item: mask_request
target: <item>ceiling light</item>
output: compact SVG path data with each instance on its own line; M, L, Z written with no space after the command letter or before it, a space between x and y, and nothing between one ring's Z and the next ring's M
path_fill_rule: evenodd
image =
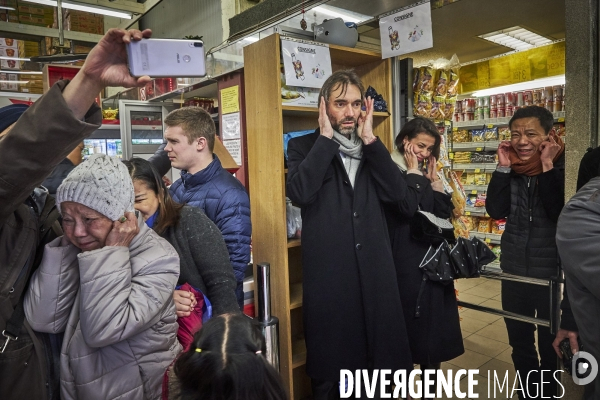
M350 22L359 23L373 18L370 16L352 12L347 10L336 7L324 5L321 5L316 7L312 8L312 10L325 15L336 18L342 18L344 22Z
M44 72L32 71L18 71L4 70L0 70L0 73L20 74L37 75L42 75L43 73Z
M242 40L242 41L246 41L252 43L256 42L260 39L257 37L249 36L251 37L247 37L243 39Z
M28 58L10 57L4 56L0 56L0 60L13 60L26 61L30 61L30 59Z
M30 82L28 81L14 81L4 80L0 80L0 83L4 83L17 84L27 84Z
M13 7L5 6L0 6L0 9L6 10L10 10L12 11L17 10Z
M478 36L481 38L503 46L518 50L524 50L541 45L551 44L553 41L545 37L532 32L522 27L517 26L484 34Z
M61 4L63 8L87 12L94 13L126 19L132 19L132 14L127 12L103 7L95 6L84 5L80 3L67 2L63 1ZM22 1L33 3L51 6L56 7L58 2L54 0L24 0Z
M476 91L471 94L471 96L476 97L488 96L493 94L519 91L538 88L549 86L558 85L565 85L565 75L552 76L552 77L537 79L530 81L509 85L487 89Z

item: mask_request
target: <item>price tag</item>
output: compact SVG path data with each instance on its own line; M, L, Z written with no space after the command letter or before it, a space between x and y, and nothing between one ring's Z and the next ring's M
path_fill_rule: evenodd
M486 211L485 216L486 217L490 217L490 216Z
M485 242L489 244L490 242L491 244L491 239L489 238L487 238L486 237Z
M455 132L458 131L458 127L456 126L454 127L453 128L454 133Z
M483 148L479 147L475 149L477 150L475 151L483 151Z
M563 117L559 118L558 117L558 122L564 122L565 120L565 118Z
M448 154L449 158L450 159L454 159L454 153L450 153Z
M451 122L446 120L445 123L446 126L450 126L451 124Z
M475 173L479 173L482 171L478 168L474 170Z
M488 124L487 127L488 128L490 129L494 127L494 124Z
M477 190L473 190L472 189L471 194L477 194Z
M471 212L470 211L466 211L465 214L466 216L470 216L471 214Z

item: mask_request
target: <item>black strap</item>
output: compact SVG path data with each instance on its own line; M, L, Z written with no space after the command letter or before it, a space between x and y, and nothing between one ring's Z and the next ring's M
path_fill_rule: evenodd
M17 340L21 330L25 318L24 305L24 295L27 289L24 289L14 310L10 318L6 323L6 327L3 333L4 336L13 340Z

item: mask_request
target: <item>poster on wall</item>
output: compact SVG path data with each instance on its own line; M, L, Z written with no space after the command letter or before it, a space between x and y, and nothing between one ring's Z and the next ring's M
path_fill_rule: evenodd
M281 38L282 52L286 82L286 86L296 86L314 88L320 89L325 81L332 73L331 58L328 44L315 44L302 41L291 40Z
M431 7L429 1L424 3L404 9L393 14L382 17L379 21L383 59L406 54L433 47L432 27L431 16Z

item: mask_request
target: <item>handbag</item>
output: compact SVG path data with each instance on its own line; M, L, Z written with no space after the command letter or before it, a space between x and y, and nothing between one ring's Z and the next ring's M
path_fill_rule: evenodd
M455 243L454 226L447 220L440 218L429 212L418 210L412 218L410 223L411 235L415 240L427 242L433 244L438 244L445 241L449 243Z

